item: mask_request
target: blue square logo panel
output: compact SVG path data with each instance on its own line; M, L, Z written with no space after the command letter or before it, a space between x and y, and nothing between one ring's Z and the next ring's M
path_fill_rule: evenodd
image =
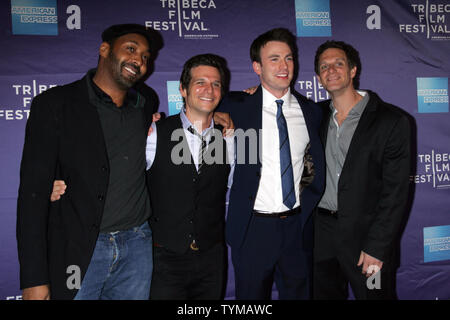
M442 113L449 112L448 85L448 78L417 78L417 86L418 108L418 113Z
M297 36L300 37L328 37L332 35L331 24L330 7L329 0L296 0L295 3L296 16Z
M15 35L58 35L58 28L57 5L56 0L11 0L12 33Z

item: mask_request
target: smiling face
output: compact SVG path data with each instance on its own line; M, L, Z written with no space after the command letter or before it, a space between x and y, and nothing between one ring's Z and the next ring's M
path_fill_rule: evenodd
M353 90L353 79L356 74L356 67L351 68L345 53L343 50L336 48L329 48L320 55L318 65L318 71L319 73L317 77L322 86L331 94L336 94L344 92L347 90Z
M260 52L261 62L253 61L253 68L256 74L259 75L262 86L276 97L281 98L287 91L293 78L294 68L294 61L293 54L290 48L286 43L278 41L269 41L261 48Z
M133 86L147 71L147 64L150 56L148 43L145 37L139 34L126 34L116 39L110 47L107 43L101 45L109 46L106 61L111 73L112 77L118 86L122 89L127 89Z
M180 84L180 92L185 100L186 112L189 118L190 114L205 116L205 115L209 116L217 106L221 99L222 95L222 87L220 74L217 68L211 66L201 65L190 69L191 79L187 88L183 88Z

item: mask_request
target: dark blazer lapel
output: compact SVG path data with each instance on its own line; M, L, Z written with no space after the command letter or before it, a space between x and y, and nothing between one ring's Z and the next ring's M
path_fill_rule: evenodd
M311 101L310 101L303 97L294 90L291 89L291 94L295 96L299 104L303 114L307 128L309 136L311 137L316 136L318 121L319 120L313 119L314 115L312 111L311 112L312 108L317 108L317 106Z
M239 110L239 113L242 113L240 121L244 130L250 129L251 128L256 130L259 135L259 129L262 129L262 113L263 105L262 88L260 84L256 92L252 95L248 95L245 97L244 106L245 110Z
M363 112L357 126L351 141L342 170L342 175L346 172L346 167L351 166L354 157L358 157L358 153L362 146L367 144L369 141L364 138L368 136L364 133L366 133L367 129L371 126L376 119L376 115L377 103L373 97L374 96L370 96L369 102Z
M83 116L83 127L89 128L89 132L87 133L90 136L89 141L91 141L93 146L96 146L96 149L103 152L107 159L108 157L107 150L101 123L99 115L96 106L91 103L90 100L86 76L79 82L78 94L75 99L67 103L75 105L80 108Z
M254 95L250 95L248 98L248 105L250 106L249 111L251 110L250 114L247 115L248 120L251 121L252 119L252 125L248 128L253 128L256 132L258 144L257 142L257 165L260 169L262 163L259 155L262 155L262 134L260 134L262 127L263 100L262 88L260 84L257 90ZM250 152L250 149L247 151Z
M293 94L296 98L299 104L303 114L307 128L309 136L310 138L313 134L313 131L318 129L314 128L313 122L314 123L312 118L311 117L310 107L311 108L315 106L310 105L310 102L306 100L302 99L292 91Z
M329 104L330 104L330 100L320 102L319 105L322 109L322 114L323 114L321 123L320 128L320 132L319 132L322 143L324 147L326 146L327 136L329 125L329 123L331 120L332 113Z
M237 129L242 129L244 133L248 130L254 130L256 134L257 143L256 150L256 166L261 167L260 157L261 151L262 141L259 140L262 138L261 132L262 126L262 115L263 103L262 88L260 84L256 92L252 95L245 95L241 103L237 104L238 109L236 113L231 113L232 118L235 117L236 121L235 122ZM250 140L246 139L245 145L247 158L254 149L250 148L249 144Z

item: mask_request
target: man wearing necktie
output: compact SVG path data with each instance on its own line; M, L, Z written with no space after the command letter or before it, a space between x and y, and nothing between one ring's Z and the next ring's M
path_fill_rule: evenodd
M152 124L153 131L147 138L146 156L147 164L147 177L153 213L150 220L153 235L154 269L149 299L192 300L214 300L223 298L224 292L226 268L226 246L224 236L226 194L231 167L228 159L234 159L233 137L224 138L213 120L213 114L225 91L226 65L221 57L211 54L203 54L192 57L185 63L180 80L180 92L184 99L184 107L180 113Z
M226 228L226 237L232 251L232 260L235 272L236 299L270 299L274 280L281 299L309 299L311 290L312 225L311 212L320 198L324 184L324 157L318 133L321 117L321 110L316 105L290 88L295 75L297 58L296 38L286 29L277 28L269 31L256 38L251 45L250 52L254 71L259 77L261 84L253 96L240 92L233 92L226 96L220 106L220 111L229 112L237 130L242 129L244 133L257 132L258 157L254 157L250 152L252 139L237 140L237 155L230 197Z

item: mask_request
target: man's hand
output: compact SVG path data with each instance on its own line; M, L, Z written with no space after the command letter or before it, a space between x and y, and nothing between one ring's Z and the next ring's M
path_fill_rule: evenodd
M159 121L161 118L161 113L157 112L153 114L152 117L152 121L155 122Z
M53 189L51 194L50 199L52 202L59 200L64 193L65 193L67 186L63 180L55 180L54 182Z
M255 87L251 87L244 90L243 91L251 95L253 95L256 91L258 87L259 86L253 86Z
M157 112L152 115L152 121L155 122L159 121L161 118L161 113ZM151 127L150 125L148 132L148 136L150 136L153 131L152 125Z
M235 127L233 122L229 114L228 113L218 112L214 112L214 122L219 125L223 126L223 135L226 136L232 135Z
M366 275L366 277L370 277L373 274L381 270L383 263L382 261L375 258L362 251L361 252L359 260L359 261L357 265L358 267L362 265L362 273Z
M37 286L24 289L22 295L22 299L25 300L50 300L50 292L49 285L40 285L42 286Z

